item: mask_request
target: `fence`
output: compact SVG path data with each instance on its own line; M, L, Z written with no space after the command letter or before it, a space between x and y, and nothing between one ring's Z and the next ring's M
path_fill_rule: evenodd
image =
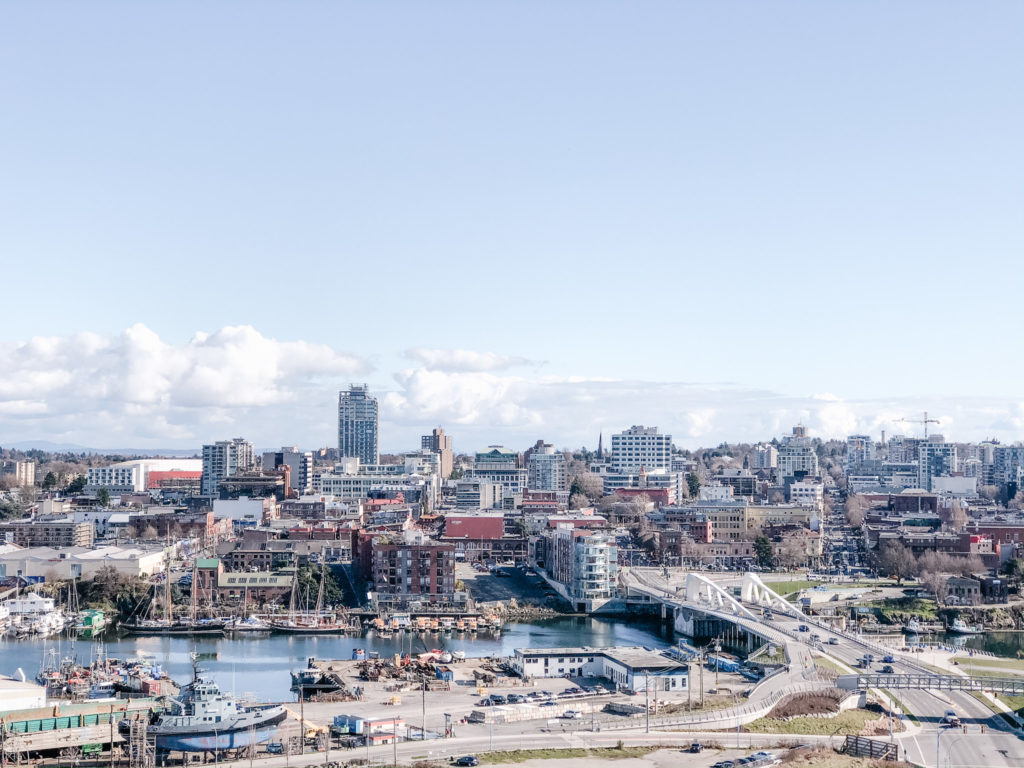
M854 735L847 735L843 752L848 755L877 759L897 761L899 748L897 744Z

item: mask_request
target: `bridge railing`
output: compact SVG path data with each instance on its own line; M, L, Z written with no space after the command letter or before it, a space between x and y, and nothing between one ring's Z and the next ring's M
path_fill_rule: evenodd
M988 691L1004 693L1012 695L1024 695L1024 678L976 678L953 675L921 674L859 674L857 675L840 675L835 682L836 686L845 690L857 690L873 688L966 691Z

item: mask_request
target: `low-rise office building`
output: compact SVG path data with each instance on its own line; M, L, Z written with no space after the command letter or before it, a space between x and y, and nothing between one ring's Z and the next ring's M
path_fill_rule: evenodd
M514 670L524 679L560 677L601 677L614 683L618 689L633 693L645 691L685 691L688 686L688 665L661 653L643 647L583 648L517 648L511 663Z

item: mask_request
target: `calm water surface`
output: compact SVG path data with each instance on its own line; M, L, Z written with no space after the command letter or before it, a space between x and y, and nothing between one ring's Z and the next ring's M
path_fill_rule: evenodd
M349 659L356 648L378 651L383 656L404 652L418 653L435 648L465 651L467 656L512 655L515 648L532 647L643 645L657 649L671 644L671 639L657 623L637 622L626 623L605 619L573 617L545 620L530 624L509 624L499 633L480 633L476 636L404 633L385 638L370 634L359 637L272 635L242 638L127 637L102 641L102 651L114 659L144 655L163 667L180 684L191 677L189 654L194 650L208 656L200 665L224 689L240 694L251 694L263 701L295 700L290 690L290 671L305 668L307 657ZM20 667L30 678L37 673L47 648L58 648L62 656L74 654L79 663L88 664L100 648L101 641L50 638L46 640L0 640L0 673L11 675Z

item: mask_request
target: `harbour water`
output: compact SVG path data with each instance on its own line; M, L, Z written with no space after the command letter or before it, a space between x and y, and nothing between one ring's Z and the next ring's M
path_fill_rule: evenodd
M95 640L58 638L43 640L0 639L0 674L14 675L20 667L30 679L37 673L47 649L59 647L60 656L74 655L80 664L89 664L102 644L102 652L111 658L127 658L144 655L180 683L189 680L191 673L190 655L193 650L202 655L201 666L223 689L262 701L294 701L288 672L306 667L307 657L349 659L356 647L379 652L381 657L404 652L419 653L436 648L465 652L467 656L511 656L516 648L639 645L660 649L672 643L669 633L657 623L638 621L628 623L608 619L568 617L508 625L498 633L481 632L476 635L399 633L385 638L371 633L354 637L338 636L264 635L249 637L129 637Z

